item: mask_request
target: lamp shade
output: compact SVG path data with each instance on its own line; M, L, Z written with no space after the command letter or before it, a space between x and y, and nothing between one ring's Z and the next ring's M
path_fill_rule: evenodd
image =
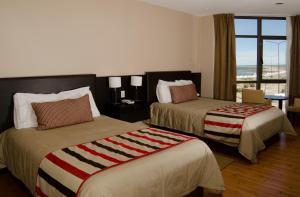
M131 86L142 86L142 77L140 76L131 76Z
M121 77L109 77L109 88L120 88L121 86Z

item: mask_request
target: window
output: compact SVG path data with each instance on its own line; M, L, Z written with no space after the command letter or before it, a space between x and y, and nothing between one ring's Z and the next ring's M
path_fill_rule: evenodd
M285 95L286 85L286 49L287 45L286 40L286 22L285 18L279 17L236 17L235 20L236 46L237 74L237 101L241 102L241 92L242 88L260 89L264 90L267 95Z

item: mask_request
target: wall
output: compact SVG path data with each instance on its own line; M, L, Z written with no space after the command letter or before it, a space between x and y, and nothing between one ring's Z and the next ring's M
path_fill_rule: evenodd
M214 48L215 44L214 35L214 27L213 16L196 17L196 15L193 19L193 41L194 39L193 46L193 64L194 68L193 69L198 71L202 73L202 96L207 97L213 97L214 67Z
M141 74L145 71L174 70L188 70L199 71L197 66L193 65L192 52L193 17L190 15L151 5L135 0L42 0L0 0L0 77L73 74L94 73L99 76L114 75ZM211 62L200 58L200 65L203 71L204 80L207 80L206 72L202 66ZM207 26L204 19L202 26ZM200 46L200 51L205 50Z

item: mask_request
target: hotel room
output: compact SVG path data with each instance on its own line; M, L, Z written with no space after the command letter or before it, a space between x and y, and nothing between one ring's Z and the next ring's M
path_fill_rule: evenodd
M136 197L259 196L300 196L300 1L290 0L275 1L243 0L198 0L43 0L0 0L0 196L25 197L29 196Z

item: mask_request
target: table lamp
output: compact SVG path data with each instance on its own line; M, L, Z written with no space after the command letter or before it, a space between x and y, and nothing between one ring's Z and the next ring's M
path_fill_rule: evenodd
M131 86L134 86L135 88L135 94L134 99L135 101L139 101L138 98L138 87L141 86L142 86L142 77L140 76L131 76Z
M121 77L109 77L109 88L113 88L114 89L114 93L112 97L113 97L113 101L115 101L112 103L117 104L118 102L117 88L120 88L121 86Z

